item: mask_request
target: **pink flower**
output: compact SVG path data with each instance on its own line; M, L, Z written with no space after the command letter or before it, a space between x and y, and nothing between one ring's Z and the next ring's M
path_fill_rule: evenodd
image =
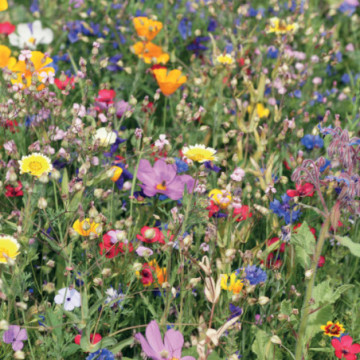
M186 360L195 360L195 357L189 356L181 357L182 348L184 343L184 339L182 334L178 331L171 329L166 332L164 338L164 342L163 342L159 327L156 321L151 321L148 325L146 329L146 338L140 333L136 333L135 338L141 343L142 349L148 357L149 357L153 360L169 360L173 359Z
M231 175L230 174L231 179L238 182L242 181L243 177L245 176L245 172L242 168L238 167L238 169L237 167Z

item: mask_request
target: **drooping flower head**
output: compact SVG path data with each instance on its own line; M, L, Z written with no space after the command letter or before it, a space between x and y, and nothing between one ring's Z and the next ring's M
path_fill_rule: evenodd
M342 324L338 323L340 322L333 323L332 321L328 321L326 325L321 326L321 330L323 330L325 335L329 336L330 337L339 337L345 330L345 329Z
M191 145L188 147L184 147L182 150L184 157L193 161L201 163L208 161L216 161L217 157L215 156L216 152L216 150L211 148L209 148L202 144L197 144L193 146Z
M136 42L131 48L131 49L134 53L135 54L147 64L166 64L169 60L169 55L163 51L161 47L156 45L151 42L145 42L147 43L140 42Z
M187 77L183 75L179 69L171 70L168 74L167 69L162 68L158 68L158 69L153 70L153 73L160 88L160 89L165 96L168 96L172 94L182 85L187 81Z
M28 173L34 176L39 177L44 174L49 174L52 170L53 169L51 161L48 157L40 153L34 153L32 154L27 156L23 156L19 162L20 168L20 172L21 174Z
M133 23L138 36L144 38L149 41L150 41L155 38L155 37L160 31L163 27L163 23L159 21L155 21L146 17L136 17L133 19Z
M12 259L12 260L16 259L16 258L19 253L20 246L16 239L13 237L9 235L1 235L0 238L0 263L7 263L8 259Z
M92 233L97 234L97 232L96 230L99 225L99 224L93 221L92 221L88 218L85 219L81 221L79 219L75 221L74 225L73 223L73 228L79 235L84 236L88 236Z
M237 274L234 272L229 275L227 274L222 274L221 277L221 288L228 291L233 293L234 294L239 294L243 288L244 284L242 280L238 278Z
M28 339L26 329L21 329L21 327L17 325L10 325L7 331L5 331L3 335L3 339L4 343L8 344L12 344L12 347L14 351L18 351L22 349L24 345L23 342L24 341Z
M16 63L16 59L15 57L11 57L11 51L7 46L1 45L0 46L0 67L1 69L7 67L11 71Z

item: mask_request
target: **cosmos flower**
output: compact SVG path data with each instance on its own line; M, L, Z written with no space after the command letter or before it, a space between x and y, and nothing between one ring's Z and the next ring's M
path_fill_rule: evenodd
M7 0L0 0L0 11L4 11L8 9L8 4Z
M159 327L156 321L151 321L146 328L146 338L140 333L135 334L135 338L141 343L142 349L148 357L154 360L174 359L181 360L195 360L195 357L189 356L181 357L182 348L184 343L184 339L182 334L178 331L171 329L166 332L164 338L164 342L163 342Z
M161 22L152 20L146 17L140 16L142 17L136 17L133 19L133 23L138 36L144 38L149 41L150 41L155 38L155 37L163 27L163 25Z
M275 17L270 19L270 23L268 29L267 28L267 33L274 33L281 34L292 33L296 31L298 27L299 26L295 23L291 24L287 24L285 21Z
M41 21L37 20L31 24L25 23L17 24L16 31L9 35L9 41L11 45L22 49L26 48L32 50L36 49L37 45L42 44L49 45L53 40L54 36L53 31L49 28L42 29Z
M73 228L79 235L84 236L88 236L92 233L97 234L97 232L96 230L99 225L99 224L93 221L88 218L85 219L81 221L79 219L75 221L74 225L73 223Z
M20 170L20 174L29 173L34 176L39 177L44 174L48 174L52 171L53 167L52 168L51 160L46 156L40 153L34 153L32 154L27 156L23 156L19 162Z
M3 339L4 343L8 344L12 344L12 347L14 351L18 351L22 349L24 345L23 342L24 341L28 339L26 329L21 329L21 327L17 325L10 325L7 331L5 331L3 335Z
M151 63L158 64L166 64L169 60L169 55L166 53L164 53L161 47L154 44L150 42L142 43L144 42L136 42L131 48L131 49L134 53L135 54L147 64L153 64Z
M81 305L81 296L79 292L77 290L68 288L63 288L58 291L58 292L54 299L55 303L59 305L64 305L64 310L68 311L72 311L76 307L80 307Z
M353 340L351 336L346 335L342 337L340 338L342 339L332 339L330 344L334 347L335 351L335 355L338 359L355 360L357 359L357 353L360 353L360 344L352 344Z
M1 235L0 238L0 263L7 263L9 259L14 261L19 253L20 246L17 240L13 237L9 235Z
M158 69L153 70L153 73L160 88L160 89L165 96L168 96L172 94L182 85L187 82L187 77L183 75L179 69L171 70L168 74L167 69L162 68L158 68Z
M326 335L330 337L334 337L332 336L339 337L345 330L345 329L342 324L338 323L340 322L333 323L332 321L328 321L326 325L321 326L321 330L323 330L325 335Z
M229 275L227 274L221 274L221 288L228 291L233 293L234 294L239 294L241 291L244 285L243 281L236 276L238 275L234 272Z
M7 46L1 45L0 46L0 67L1 69L6 67L10 70L12 70L13 69L15 64L16 64L16 59L15 57L11 57L11 51Z
M197 145L182 148L182 152L184 157L193 161L201 163L208 161L216 161L217 159L218 158L214 155L216 154L216 150L211 148L209 148L202 144L195 144Z

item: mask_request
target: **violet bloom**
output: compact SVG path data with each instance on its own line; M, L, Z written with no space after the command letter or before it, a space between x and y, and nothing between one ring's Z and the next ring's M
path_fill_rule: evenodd
M177 168L175 164L168 164L163 160L161 159L155 162L154 166L152 167L149 161L143 159L140 160L137 177L143 184L141 186L145 195L150 197L154 196L158 193L165 195L173 200L179 200L183 195L186 186L188 192L192 192L194 187L195 181L190 175L177 175Z
M146 338L140 333L136 333L135 338L141 343L142 349L148 357L149 357L153 360L169 360L173 359L184 360L195 360L195 357L189 356L181 357L181 353L184 342L183 335L178 331L171 329L166 332L164 338L164 342L163 342L159 327L156 321L152 321L147 325L146 332Z
M10 325L8 330L4 332L3 337L3 341L7 344L12 344L12 347L14 351L18 351L22 349L24 345L23 342L24 341L28 339L26 329L21 329L20 326L16 325Z
M116 111L116 115L118 118L122 118L125 112L132 110L132 109L129 103L123 100L121 100L114 103L116 104L114 104Z

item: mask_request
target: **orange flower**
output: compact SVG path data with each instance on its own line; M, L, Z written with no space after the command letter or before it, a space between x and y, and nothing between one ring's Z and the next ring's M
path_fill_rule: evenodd
M7 46L1 45L0 46L0 68L5 68L6 66L9 70L13 70L12 69L16 63L16 61L15 57L11 57L11 51Z
M8 5L7 0L0 0L0 11L3 11L8 9Z
M163 25L161 22L152 20L147 18L148 17L136 17L133 19L133 23L138 35L138 36L146 38L150 42L159 32L162 29Z
M171 71L167 74L167 69L161 68L162 69L157 69L153 70L153 73L163 94L167 96L172 94L173 93L183 84L187 81L187 77L182 75L181 71L176 69Z
M169 61L169 56L168 54L163 52L161 47L149 42L143 43L145 42L137 42L132 46L132 50L139 58L143 59L145 63L149 64L153 63L158 64L160 63L165 64Z
M37 75L39 81L42 82L47 76L55 74L55 70L51 67L47 67L53 60L50 58L45 56L42 52L36 51L32 51L30 61L32 62L32 66L24 61L19 61L11 70L18 73L18 79L11 80L13 84L17 84L22 85L25 87L29 87L31 85L32 77L33 75ZM45 85L38 86L38 90L44 89ZM23 78L25 78L25 83L23 82Z

